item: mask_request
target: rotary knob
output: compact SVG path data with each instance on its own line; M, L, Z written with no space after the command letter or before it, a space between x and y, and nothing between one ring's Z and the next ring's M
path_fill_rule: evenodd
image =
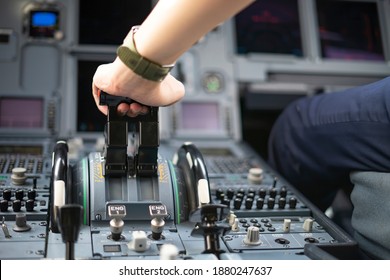
M26 168L20 167L15 167L17 168L13 168L12 171L11 180L14 185L21 185L25 184L25 182L27 178L25 175L26 171L27 171Z
M249 168L248 179L249 181L255 184L260 184L262 182L263 178L263 170L260 168L251 168L250 170Z
M260 237L259 228L254 226L250 226L247 231L247 234L243 241L245 245L259 245L261 244Z

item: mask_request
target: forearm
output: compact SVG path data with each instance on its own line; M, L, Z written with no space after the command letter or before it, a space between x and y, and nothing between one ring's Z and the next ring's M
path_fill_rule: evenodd
M142 24L135 36L135 41L138 52L143 56L159 64L171 64L174 62L200 38L219 24L235 14L254 0L160 0L149 16Z

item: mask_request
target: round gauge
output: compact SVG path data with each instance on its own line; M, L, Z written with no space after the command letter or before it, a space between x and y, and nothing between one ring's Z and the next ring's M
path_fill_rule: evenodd
M204 90L209 93L217 93L221 91L224 87L224 82L222 74L214 72L208 72L210 73L206 73L203 78L202 83Z

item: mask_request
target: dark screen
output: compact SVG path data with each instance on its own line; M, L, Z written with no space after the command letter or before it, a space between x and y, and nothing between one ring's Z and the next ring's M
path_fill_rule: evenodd
M299 57L303 56L300 25L297 0L263 0L255 2L235 16L236 42L236 50L238 54L257 53L268 53L294 55Z
M152 8L151 0L99 0L89 1L81 0L79 7L79 44L86 44L120 45L132 26L141 24L150 12Z
M354 60L384 60L382 41L377 6L376 2L346 1L322 0L317 0L316 4L317 8L320 39L322 57L331 59Z
M77 131L82 132L93 132L97 131L102 132L104 131L104 127L107 120L105 115L102 114L97 108L94 100L92 94L92 82L93 76L98 66L102 64L107 63L102 61L87 61L79 60L78 63L78 69L77 114Z
M29 98L21 97L17 98L9 97L0 97L0 127L15 128L43 128L44 124L44 100L41 98Z

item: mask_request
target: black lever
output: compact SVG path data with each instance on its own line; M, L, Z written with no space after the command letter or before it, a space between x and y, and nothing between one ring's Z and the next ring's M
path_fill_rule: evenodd
M153 176L157 174L157 158L159 142L158 113L158 107L150 107L148 115L142 115L132 118L118 115L117 110L118 105L122 103L130 104L134 102L131 98L110 95L102 91L99 93L99 105L108 105L107 122L105 128L105 163L104 174L108 176L123 176L128 175L132 176L136 174L142 176ZM135 124L136 131L139 135L138 148L138 152L132 157L127 156L128 136L128 123Z
M66 204L59 209L59 223L61 234L63 241L66 245L66 254L65 258L68 260L74 260L74 246L75 242L77 242L81 224L83 208L77 204Z
M224 211L227 207L226 205L218 204L208 204L201 207L201 222L197 224L191 235L196 236L203 236L205 244L205 249L202 253L208 253L215 254L219 258L220 254L225 252L220 248L220 243L219 241L220 235L224 235L227 231L231 229L230 225L225 223L219 223L219 217L223 215L217 213L220 211Z

